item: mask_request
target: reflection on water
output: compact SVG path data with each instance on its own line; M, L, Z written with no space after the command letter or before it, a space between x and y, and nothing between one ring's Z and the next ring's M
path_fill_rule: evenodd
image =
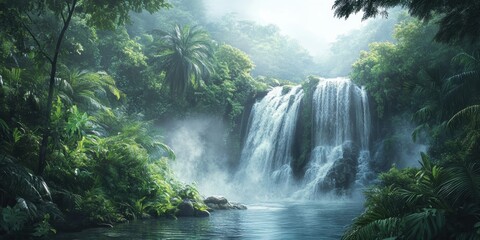
M249 209L245 211L219 211L213 212L210 218L181 218L177 220L160 219L137 221L118 225L112 229L90 229L77 233L59 234L55 239L177 239L298 239L339 239L344 230L363 209L361 203L340 201L342 202L297 202L265 203L248 205Z

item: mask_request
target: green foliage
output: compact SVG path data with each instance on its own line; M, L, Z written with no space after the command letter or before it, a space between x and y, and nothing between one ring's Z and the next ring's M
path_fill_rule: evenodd
M388 117L399 112L417 112L415 117L418 122L431 124L439 120L438 116L444 118L442 114L432 114L440 111L441 106L447 104L442 99L444 93L442 79L455 71L455 67L450 64L452 57L456 55L457 48L431 42L436 26L433 24L424 24L417 20L407 19L396 26L394 36L398 42L394 44L387 42L370 44L370 51L361 53L359 59L354 63L351 75L352 80L364 86L375 102L376 113L379 118Z
M229 45L223 44L218 49L215 53L215 56L219 64L223 64L227 67L230 79L234 79L239 77L243 75L248 76L254 67L252 60L245 53L240 50Z
M212 70L212 64L211 60L213 56L213 52L210 40L207 33L197 27L191 27L187 26L181 27L176 25L173 30L162 37L157 56L160 70L165 71L165 80L169 87L172 94L180 96L184 96L187 92L187 88L191 87L195 88L201 85L202 80L207 80Z
M105 195L101 189L93 189L84 193L84 197L83 195L82 200L79 204L80 211L87 213L87 218L90 222L95 223L110 223L117 222L122 220L122 215L118 214L112 202L108 199L107 199Z
M433 20L438 23L439 28L435 35L435 40L443 42L457 42L465 39L473 42L480 37L474 26L480 19L477 13L480 7L480 3L473 1L454 1L436 2L413 0L415 1L389 0L364 0L358 1L336 0L333 6L335 10L335 16L348 18L352 14L363 10L363 19L374 17L378 15L387 16L386 9L398 6L404 7L408 9L411 15L425 21Z
M480 208L478 200L480 174L477 164L459 159L455 162L443 167L432 163L428 156L423 153L420 170L408 169L400 170L393 168L387 173L380 175L381 183L366 192L366 211L356 219L351 227L344 235L343 239L371 239L393 237L400 239L440 239L463 238L470 239L479 238L475 225L480 219Z
M301 81L310 74L314 74L318 72L318 67L313 58L298 42L286 36L281 34L280 29L274 25L259 25L254 22L237 19L234 14L223 16L220 21L210 23L206 27L214 39L221 43L225 43L241 50L248 54L255 64L255 69L251 72L255 76L265 76L297 82Z
M0 201L1 206L0 210L0 226L3 231L11 237L24 237L24 235L41 236L45 236L55 231L49 223L51 215L55 221L63 218L62 214L55 204L51 202L50 190L42 179L34 175L22 166L15 163L9 156L3 155L0 161L0 190L1 194Z
M369 44L375 42L388 42L395 43L396 41L393 36L393 33L396 25L409 18L406 12L400 8L389 10L389 15L388 19L372 19L365 23L366 25L342 35L337 36L336 40L332 44L330 48L330 54L325 55L320 58L320 76L327 77L339 77L348 76L352 69L352 65L359 57L361 51L367 51L369 48Z
M28 215L24 208L23 210L18 204L12 208L9 206L6 207L1 209L1 215L0 224L3 230L7 232L8 233L18 232L23 229L28 221Z
M94 73L86 71L80 71L75 69L70 71L68 69L65 78L59 83L60 87L59 98L68 106L75 104L82 108L84 111L88 111L90 113L94 113L100 110L105 111L109 111L110 99L119 100L123 94L116 86L113 78L104 72L100 72ZM109 94L111 95L109 99Z
M32 234L32 236L37 237L44 237L56 233L56 230L50 225L49 221L50 215L46 214L41 222L35 224L34 227L34 231Z

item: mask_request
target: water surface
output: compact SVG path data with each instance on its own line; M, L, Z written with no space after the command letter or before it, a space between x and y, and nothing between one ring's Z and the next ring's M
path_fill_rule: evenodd
M248 205L248 210L242 211L238 210L213 212L209 218L180 218L176 220L163 219L145 220L140 220L118 225L111 229L98 228L85 230L78 233L59 234L55 239L178 239L339 239L347 226L351 223L353 218L363 211L362 203L347 201L338 201L336 202L292 202L262 203Z

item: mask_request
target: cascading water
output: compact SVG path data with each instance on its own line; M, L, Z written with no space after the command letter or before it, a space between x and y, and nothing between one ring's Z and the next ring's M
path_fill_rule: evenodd
M255 104L250 115L249 128L241 156L240 172L237 176L237 180L242 182L246 189L253 189L257 194L261 192L267 196L296 196L302 198L315 198L324 192L335 191L339 193L345 193L355 185L362 185L368 177L370 118L369 107L365 91L347 79L339 78L320 80L312 96L312 149L309 161L304 170L303 180L294 180L291 166L295 160L292 155L292 150L295 140L295 133L298 116L300 114L299 107L304 94L300 86L294 87L289 90L279 87L273 89L260 101Z
M312 132L313 140L311 156L304 178L304 188L297 195L313 198L318 196L320 192L333 190L342 191L348 190L353 181L357 184L363 184L368 175L370 116L367 97L365 91L352 83L348 79L338 78L321 80L314 91L312 102L313 123Z
M292 156L291 152L294 139L294 132L296 125L299 106L303 96L303 91L299 85L290 89L282 87L277 87L272 90L259 102L254 105L250 116L248 133L244 145L241 155L241 170L237 176L246 188L258 192L260 185L262 192L268 196L275 193L283 192L292 185L292 171L290 165L292 161ZM275 186L275 189L270 187Z

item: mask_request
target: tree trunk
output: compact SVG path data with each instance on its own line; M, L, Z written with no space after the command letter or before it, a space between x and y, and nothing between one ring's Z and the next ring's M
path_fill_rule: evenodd
M58 57L63 39L68 28L72 17L74 13L77 2L77 0L73 0L71 6L67 4L68 8L67 7L68 12L67 19L63 19L63 27L58 38L57 39L54 56L51 62L51 67L49 83L49 87L47 99L47 105L45 113L45 121L43 127L44 127L43 131L41 144L40 146L39 159L37 173L38 175L42 176L46 167L46 158L48 143L48 139L50 135L51 113L53 102L54 93L55 87L55 80L57 71L57 67Z

